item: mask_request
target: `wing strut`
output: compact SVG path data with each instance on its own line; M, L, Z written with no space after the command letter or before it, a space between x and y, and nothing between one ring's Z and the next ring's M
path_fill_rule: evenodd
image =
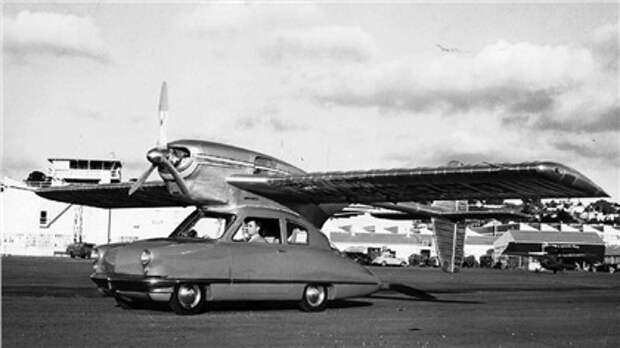
M465 229L459 229L457 224L449 220L438 218L434 218L432 219L436 242L436 250L440 261L441 267L445 272L454 273L459 271L464 257L464 251Z

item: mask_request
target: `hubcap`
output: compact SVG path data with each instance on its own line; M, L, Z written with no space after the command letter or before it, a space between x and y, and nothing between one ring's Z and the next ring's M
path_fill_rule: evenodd
M180 305L187 309L191 309L197 306L201 299L201 295L199 287L196 285L186 285L184 284L179 286L177 297Z
M315 307L321 305L325 298L325 292L323 287L315 286L308 286L306 290L306 297L307 301L311 306Z

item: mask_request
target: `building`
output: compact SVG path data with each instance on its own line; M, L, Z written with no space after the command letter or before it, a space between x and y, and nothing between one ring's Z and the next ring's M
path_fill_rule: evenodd
M98 244L113 242L128 242L139 239L167 236L194 208L153 208L105 209L61 203L41 198L31 191L17 185L21 184L5 178L3 190L0 194L0 216L2 237L1 252L5 255L26 255L49 256L64 253L67 246L75 241L81 241Z
M59 158L49 158L50 166L48 170L48 175L52 181L52 185L57 185L67 183L117 183L121 182L121 171L122 165L120 160L114 159L81 159Z
M510 231L497 239L494 244L494 251L496 255L505 254L526 255L528 254L545 252L545 248L550 247L556 247L558 248L569 247L580 250L580 252L604 255L605 247L605 243L596 233L580 232L552 232L530 231Z
M25 182L4 178L0 192L0 216L1 252L6 255L43 255L48 256L63 253L68 245L76 241L81 241L99 244L114 242L126 242L138 239L167 236L193 208L101 209L57 202L41 198L33 192L33 188L49 185L64 185L70 183L112 183L121 181L121 161L113 159L88 159L50 158L49 176L35 182Z

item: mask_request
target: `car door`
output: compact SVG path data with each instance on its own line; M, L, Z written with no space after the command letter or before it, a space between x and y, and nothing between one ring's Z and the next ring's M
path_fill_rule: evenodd
M287 299L289 280L290 278L283 267L283 259L286 252L282 243L281 223L279 218L259 215L249 215L244 220L238 231L233 235L230 247L232 259L231 264L231 299L264 300L272 300ZM257 221L261 223L263 238L267 241L255 242L246 241L242 238L244 225L249 221Z

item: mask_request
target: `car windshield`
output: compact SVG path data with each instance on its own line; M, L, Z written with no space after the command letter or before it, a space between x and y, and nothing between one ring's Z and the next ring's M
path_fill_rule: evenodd
M197 209L188 216L172 233L168 238L181 238L204 239L220 239L228 227L234 220L235 215L229 214L225 214L205 211Z

